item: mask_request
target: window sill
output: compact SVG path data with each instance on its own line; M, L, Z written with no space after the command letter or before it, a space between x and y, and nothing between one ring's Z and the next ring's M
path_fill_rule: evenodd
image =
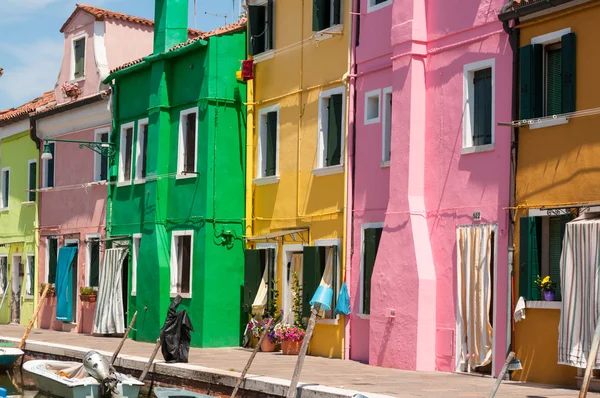
M84 74L84 76L79 78L75 78L71 79L68 83L72 84L75 83L83 81L87 78L86 77Z
M481 145L469 147L463 147L461 150L461 154L464 155L476 153L480 153L484 152L493 151L494 149L494 144L488 144L486 145Z
M55 187L44 187L40 189L41 192L45 192L54 190Z
M533 123L529 124L529 129L531 130L560 125L567 124L569 120L565 117L555 117L557 118L542 121L538 122L535 122L535 119L532 119Z
M29 301L33 301L34 299L34 295L25 295L24 294L23 299Z
M343 33L343 24L339 24L330 27L321 31L314 33L313 37L316 41L320 41L328 39L333 37L337 35L342 35Z
M337 165L335 166L331 166L314 169L313 168L312 173L316 176L324 176L343 173L344 171L344 166L342 165Z
M392 0L388 0L380 4L372 5L369 4L367 8L367 13L370 13L384 8L391 5L392 4Z
M134 179L134 184L144 184L146 181L146 179L144 178Z
M561 308L562 302L560 301L526 301L526 308L539 309L555 309L560 310Z
M253 181L255 185L260 186L273 184L277 184L279 182L280 178L280 177L276 175L277 176L272 176L255 178Z
M256 55L253 58L254 63L259 63L273 58L275 54L275 50L271 49Z
M0 208L0 213L4 212L8 212L9 210L8 206L7 208Z
M189 179L197 177L195 173L187 173L185 174L179 173L176 174L176 178L177 180L184 179Z
M136 295L137 295L135 291L132 291L131 294L132 297L136 297Z
M331 325L338 325L338 320L337 318L335 319L318 319L316 320L316 324Z
M132 182L133 181L130 180L126 181L121 181L117 182L117 187L119 187L130 186Z
M387 161L383 161L380 163L380 167L383 168L389 168L390 166L390 162L389 160Z
M34 201L25 201L27 202L22 202L21 205L24 206L34 206L36 202Z
M366 320L369 320L370 318L370 314L357 314L358 318Z
M190 298L192 297L191 293L185 293L171 292L170 295L171 299L172 298L178 297L176 296L179 295L183 298Z
M377 124L381 122L381 120L379 116L377 118L367 119L365 119L364 125L366 125Z

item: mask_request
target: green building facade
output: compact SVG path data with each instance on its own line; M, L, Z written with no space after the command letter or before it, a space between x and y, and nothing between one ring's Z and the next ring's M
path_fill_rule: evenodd
M118 151L110 164L107 221L107 238L112 239L130 239L130 249L128 278L129 294L126 310L130 320L136 310L138 314L132 338L142 341L156 341L174 296L180 294L184 299L179 309L187 310L193 325L192 345L199 347L239 346L241 331L241 293L244 269L244 218L246 113L245 109L246 85L235 77L246 54L245 22L241 21L187 42L187 1L157 1L156 6L154 54L113 71L104 83L111 83L113 91L113 129L110 139Z

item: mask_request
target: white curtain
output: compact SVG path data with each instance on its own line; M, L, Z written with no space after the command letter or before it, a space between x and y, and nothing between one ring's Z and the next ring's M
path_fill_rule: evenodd
M328 247L326 250L326 264L321 281L320 282L320 286L326 287L332 289L333 280L334 264L334 249L337 249L337 247ZM330 318L332 313L334 309L326 311L322 310L319 311L319 316L322 317L327 316L325 317Z
M492 296L491 267L493 253L492 244L494 225L482 225L480 226L466 226L457 228L457 333L460 349L456 370L464 371L467 365L471 368L488 365L492 358L492 328L489 317Z
M0 258L0 294L4 294L5 284L6 286L6 281L8 280L7 271L5 265L5 258Z
M106 249L103 263L99 275L99 286L95 316L94 323L94 334L121 334L125 332L124 317L124 312L122 296L123 289L121 276L123 264L128 254L128 249L124 248Z
M265 269L262 276L261 282L256 295L254 301L252 305L252 312L253 316L261 317L264 313L264 311L268 301L268 265L265 265Z
M302 267L303 255L299 253L292 254L291 266L290 267L288 281L287 280L288 286L286 294L283 298L284 302L283 306L285 310L283 321L284 323L292 325L294 322L294 317L295 315L293 311L294 295L292 291L293 283L293 273L295 272L298 276L300 287L302 287Z

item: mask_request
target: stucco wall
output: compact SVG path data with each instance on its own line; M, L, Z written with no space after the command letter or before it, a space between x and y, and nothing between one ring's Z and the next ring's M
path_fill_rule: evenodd
M105 25L106 34L104 39L108 60L108 65L111 70L129 61L146 56L151 54L153 50L153 27L119 20L106 20Z

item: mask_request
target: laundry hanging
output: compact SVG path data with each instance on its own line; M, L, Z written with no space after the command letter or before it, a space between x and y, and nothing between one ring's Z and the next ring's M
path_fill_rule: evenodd
M284 315L284 323L288 324L293 325L295 320L295 315L293 311L294 300L295 296L292 290L293 286L293 274L296 273L300 287L302 287L302 269L303 255L299 253L294 253L292 256L292 260L290 266L287 279L288 283L288 288L286 294L283 298L285 300L284 307L287 310ZM301 291L300 294L301 297Z
M105 250L103 265L100 270L98 295L94 323L94 334L121 334L125 333L123 299L122 292L122 268L129 251L125 248L114 248Z
M253 316L257 316L262 317L264 313L265 308L268 302L268 266L265 266L265 270L264 270L260 284L256 295L252 305L252 312Z
M64 246L59 249L56 273L55 289L57 298L56 317L57 320L65 322L72 322L73 318L73 302L76 297L73 293L73 289L77 289L77 286L73 286L73 268L77 251L77 246Z
M600 270L600 213L593 213L584 215L566 224L560 263L560 277L562 298L558 345L558 363L582 368L586 368L592 340L597 322L600 317L600 278L598 274ZM597 358L593 368L600 369L600 364Z
M494 225L482 225L480 226L466 226L457 228L457 331L460 347L460 353L457 359L456 371L464 371L467 365L473 368L487 365L492 360L492 328L489 317L492 292L491 277L492 244Z

